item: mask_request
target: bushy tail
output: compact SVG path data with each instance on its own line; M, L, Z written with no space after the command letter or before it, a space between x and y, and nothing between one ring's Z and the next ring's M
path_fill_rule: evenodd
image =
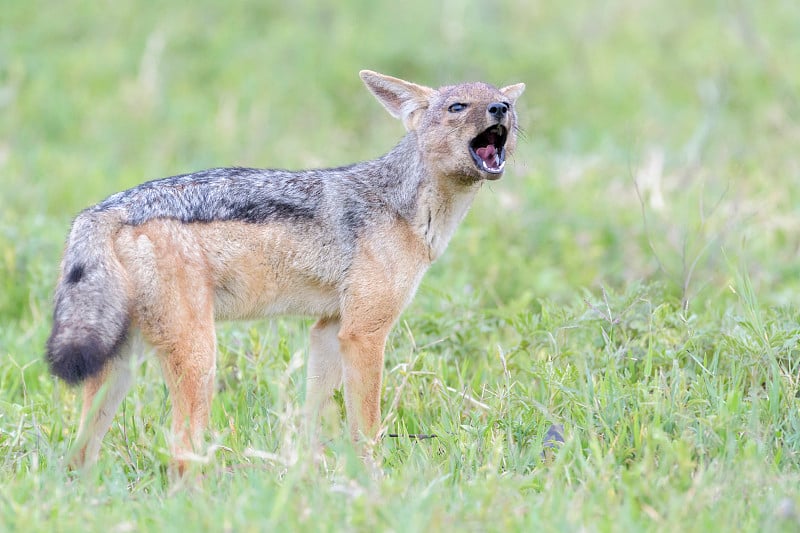
M125 285L125 274L114 253L112 237L122 224L112 211L87 211L80 214L73 223L61 267L61 275L56 289L52 331L47 343L47 359L51 372L71 384L76 384L100 371L108 360L117 354L126 339L129 327L129 301Z

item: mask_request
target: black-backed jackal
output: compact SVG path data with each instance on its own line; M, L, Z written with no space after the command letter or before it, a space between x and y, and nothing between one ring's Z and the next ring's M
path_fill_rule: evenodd
M393 116L402 120L408 134L389 152L380 158L335 169L297 171L221 168L152 181L112 196L76 216L68 238L56 291L52 333L47 344L47 359L53 373L70 383L85 382L82 416L73 463L82 467L95 462L103 437L132 380L131 356L142 339L157 352L172 400L172 453L176 468L182 472L191 453L202 448L215 382L215 320L243 319L279 314L318 316L311 330L307 386L308 415L317 416L341 384L352 438L374 438L379 428L382 366L387 335L432 262L441 255L484 180L499 179L516 142L515 102L525 89L522 83L498 89L485 83L467 83L433 89L369 71L361 71L362 81Z

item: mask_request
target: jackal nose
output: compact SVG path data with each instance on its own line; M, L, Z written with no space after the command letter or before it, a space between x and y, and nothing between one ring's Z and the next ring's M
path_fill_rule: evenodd
M508 104L500 102L496 102L489 104L487 110L489 114L498 120L502 120L505 116L508 111Z

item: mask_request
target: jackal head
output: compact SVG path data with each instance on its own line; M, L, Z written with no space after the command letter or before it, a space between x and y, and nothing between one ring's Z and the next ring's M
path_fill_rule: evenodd
M523 82L497 89L486 83L466 83L434 89L370 71L364 70L359 73L367 87L394 117L401 119L407 130L416 134L419 149L428 167L436 174L470 182L486 179L498 179L503 173L506 160L516 146L516 121L515 102L525 89Z

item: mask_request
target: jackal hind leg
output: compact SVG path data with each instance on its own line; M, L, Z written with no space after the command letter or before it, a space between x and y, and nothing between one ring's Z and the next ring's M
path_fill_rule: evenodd
M322 430L334 427L340 418L337 407L332 400L333 392L342 384L342 359L338 334L340 327L339 319L324 318L317 321L312 327L310 333L310 346L307 370L306 395L306 412L309 434L313 443L317 443Z
M172 410L171 432L167 440L171 451L170 474L182 476L190 465L204 452L204 434L209 422L210 406L214 387L216 356L216 337L214 323L214 276L204 251L208 244L201 230L209 230L207 226L200 227L174 220L152 220L141 225L121 230L116 246L121 262L129 275L132 298L132 317L140 329L143 337L155 349L168 388Z
M118 354L107 363L101 372L87 379L84 385L82 410L78 434L68 461L71 467L77 469L88 469L96 463L103 438L110 428L115 414L128 391L133 380L133 374L140 361L141 341L135 334L123 344Z
M192 328L185 328L168 349L159 353L162 370L168 387L172 405L172 417L170 443L172 459L170 470L181 478L203 452L205 432L209 424L211 403L215 386L216 338L212 320L204 325L195 324Z

